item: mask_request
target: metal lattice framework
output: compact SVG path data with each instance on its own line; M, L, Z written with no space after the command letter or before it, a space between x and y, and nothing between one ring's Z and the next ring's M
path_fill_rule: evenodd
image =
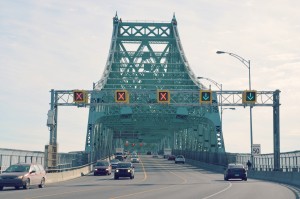
M51 90L51 114L53 121L48 122L50 129L50 145L56 145L57 106L66 106L89 107L89 117L87 130L85 150L91 154L91 160L95 160L105 155L111 154L116 147L124 147L130 150L147 150L158 151L164 148L183 149L198 151L225 152L220 120L219 105L226 106L249 106L241 102L243 91L212 91L212 104L199 104L199 91L207 89L197 78L191 70L184 53L177 29L177 22L174 15L171 22L161 23L122 22L117 15L113 18L113 33L108 57L102 78L93 85L93 90L86 91L87 99L84 103L73 103L73 90ZM250 106L268 106L279 107L279 100L275 100L279 95L279 91L257 91L257 103ZM129 103L115 103L115 90L126 90L129 94ZM157 103L157 90L170 90L170 103L166 104ZM124 144L128 142L134 144L143 144L139 148Z

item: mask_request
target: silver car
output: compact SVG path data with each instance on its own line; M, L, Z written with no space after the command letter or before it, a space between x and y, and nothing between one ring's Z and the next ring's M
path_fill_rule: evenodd
M178 163L183 163L184 164L185 163L185 159L183 155L179 155L177 156L176 156L175 161L176 165Z
M15 187L17 190L21 187L28 190L31 185L38 185L42 189L45 185L46 177L46 173L42 165L33 163L17 163L19 164L12 165L5 170L1 175L0 173L0 190L3 190L4 187Z

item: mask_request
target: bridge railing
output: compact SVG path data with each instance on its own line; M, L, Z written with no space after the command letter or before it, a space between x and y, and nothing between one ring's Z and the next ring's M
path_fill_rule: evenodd
M45 164L45 156L44 152L40 151L30 151L14 149L8 149L0 148L0 173L7 169L10 165L22 162L23 163L38 163L44 166ZM79 166L86 165L88 162L88 158L86 153L84 152L75 152L71 153L59 153L58 156L58 166L55 168L46 168L46 170L52 171L56 170L56 172L61 171L63 171L67 169L73 169Z
M198 151L180 150L176 149L178 150L173 150L173 154L176 155L183 154L186 158L190 159L216 165L225 166L229 163L240 163L247 167L246 163L250 158L250 154L242 153L212 153L210 152ZM292 152L286 152L280 154L280 164L281 166L280 171L287 172L300 172L300 151L294 151ZM274 171L274 161L273 154L263 154L261 155L255 155L253 159L252 168L250 169L257 171Z

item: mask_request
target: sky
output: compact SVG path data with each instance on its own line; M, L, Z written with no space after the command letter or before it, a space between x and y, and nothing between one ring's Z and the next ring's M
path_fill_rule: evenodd
M298 101L300 97L300 23L300 1L296 0L213 0L153 0L149 1L135 0L42 0L0 0L0 148L44 151L44 146L49 143L49 130L46 125L47 113L50 107L50 90L92 89L93 82L97 82L101 78L108 54L112 31L112 19L117 11L118 15L124 21L163 21L170 22L175 12L179 33L184 51L193 72L198 76L207 77L223 85L223 90L246 90L248 86L248 69L238 60L226 54L218 55L217 50L231 52L251 61L251 82L253 90L270 91L280 90L280 131L281 152L300 150L300 125L299 121L300 105ZM88 108L66 107L58 107L58 151L63 152L84 150L88 116ZM240 107L235 110L223 110L223 134L227 153L250 153L250 135L249 108ZM269 107L253 107L253 144L261 144L261 153L273 153L273 109ZM212 83L202 81L207 85ZM218 89L212 84L212 89Z

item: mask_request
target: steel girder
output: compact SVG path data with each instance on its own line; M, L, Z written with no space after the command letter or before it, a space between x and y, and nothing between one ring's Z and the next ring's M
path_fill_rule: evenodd
M220 121L219 106L273 106L274 112L274 133L276 137L274 143L279 144L279 91L257 91L257 102L253 104L246 104L242 102L243 91L213 91L213 97L212 104L199 104L199 91L208 89L199 82L189 66L181 44L177 28L177 22L175 15L170 23L150 23L122 22L117 15L113 18L113 33L109 53L102 78L93 85L93 90L86 91L87 99L84 103L73 103L74 94L72 90L51 90L51 108L47 124L50 128L50 144L56 145L57 123L57 112L58 106L90 107L86 141L86 151L90 152L92 160L108 155L112 152L115 147L121 147L127 140L148 142L147 149L153 147L157 149L167 146L174 148L204 151L221 152L225 151ZM129 103L117 104L114 98L115 90L128 90L130 99ZM161 89L170 91L170 104L159 104L156 100L156 91ZM274 146L276 154L280 152L279 146Z
M152 23L130 22L122 22L116 14L113 20L113 31L111 44L105 70L100 81L94 84L94 90L90 92L89 98L90 104L83 104L82 106L90 105L89 122L86 143L86 151L93 151L98 150L93 146L98 141L94 139L96 133L94 129L95 124L104 126L114 132L113 139L122 139L123 144L125 140L133 142L137 140L147 143L154 143L159 147L161 140L168 140L166 144L171 145L174 149L176 142L174 133L183 131L190 128L197 129L200 124L207 124L211 125L211 136L209 140L210 144L207 150L214 150L218 149L224 152L223 142L217 140L216 126L220 126L220 120L216 98L214 106L199 106L199 89L206 89L198 80L191 70L183 51L177 28L177 21L175 15L170 23ZM113 93L118 89L126 89L130 94L130 100L129 104L123 105L116 105ZM157 104L156 99L156 89L166 89L172 91L172 96L170 104Z

